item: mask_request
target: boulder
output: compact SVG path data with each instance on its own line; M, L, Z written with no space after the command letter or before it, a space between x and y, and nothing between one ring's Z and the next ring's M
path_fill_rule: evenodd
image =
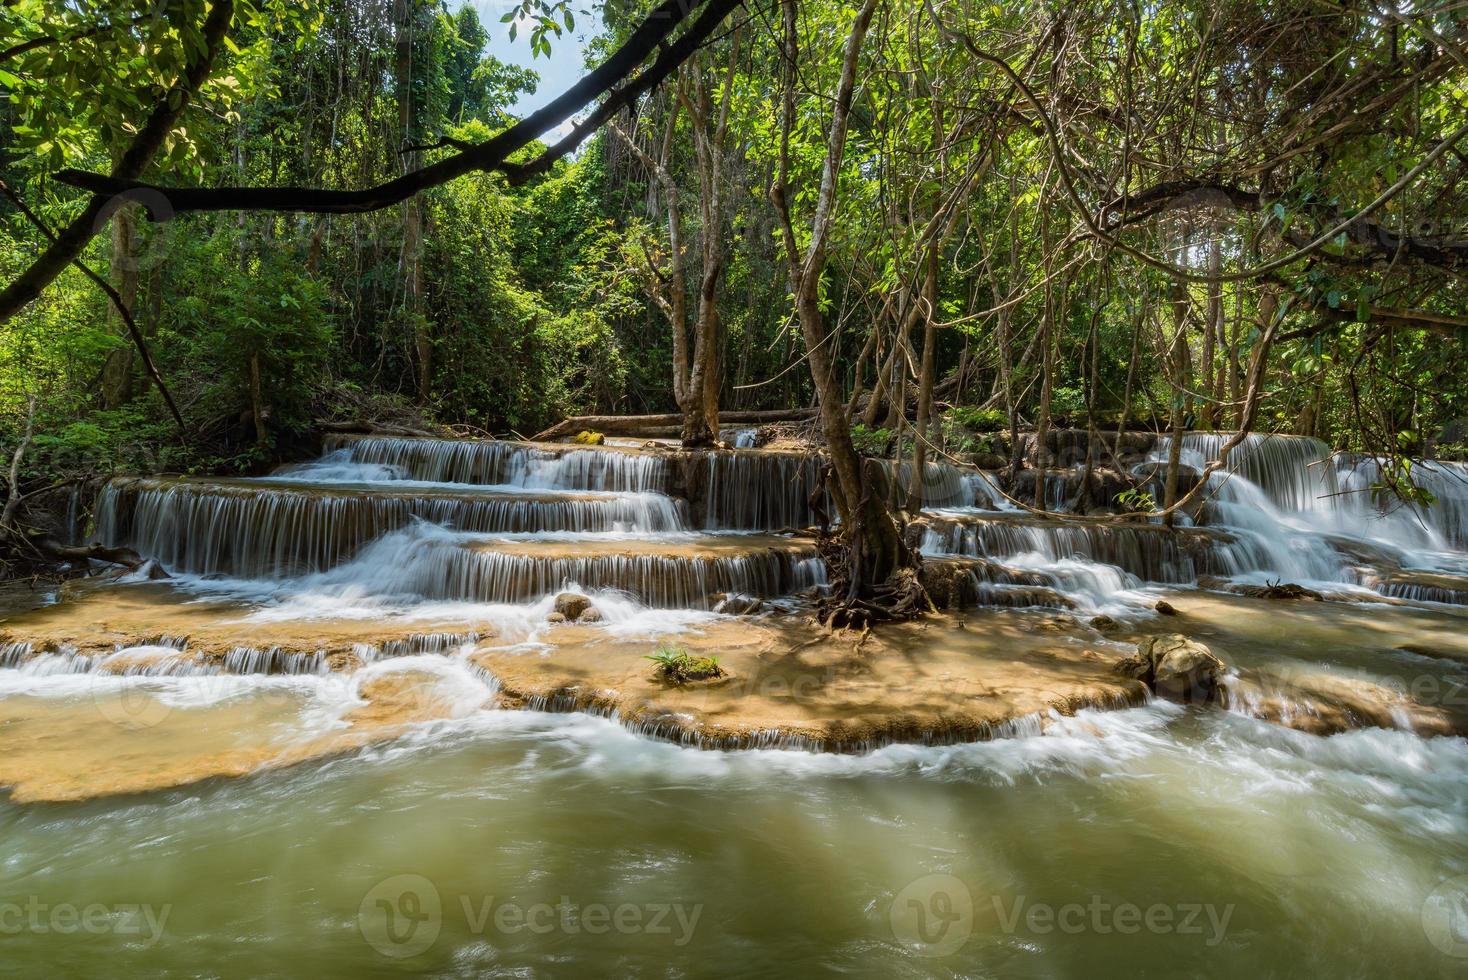
M1120 624L1112 617L1104 615L1098 615L1089 620L1089 625L1093 628L1101 632L1106 632L1116 630L1120 628Z
M554 611L561 614L566 620L578 620L586 610L592 607L591 599L578 593L564 592L557 596L554 605Z
M567 618L563 613L557 612L551 612L547 618L547 622L554 624L567 622Z
M1160 614L1163 615L1173 616L1178 615L1178 610L1169 603L1164 600L1158 600L1153 608Z
M764 602L755 596L737 594L717 594L713 597L715 601L713 611L720 614L738 615L755 614L764 610Z
M603 621L603 615L600 610L593 606L588 605L580 614L577 618L577 621L583 623L596 623Z
M1158 696L1183 703L1205 703L1218 700L1226 665L1204 645L1178 634L1146 637L1137 644L1137 653L1120 661L1114 668L1117 673L1142 681Z

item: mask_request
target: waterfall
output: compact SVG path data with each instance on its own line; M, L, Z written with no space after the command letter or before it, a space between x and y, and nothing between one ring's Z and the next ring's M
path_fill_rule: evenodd
M1252 542L1198 529L1169 529L1156 525L1065 524L1053 522L1019 522L1013 519L981 518L947 519L929 519L921 545L922 553L968 556L1010 561L1019 556L1035 554L1046 564L1077 560L1111 566L1141 581L1174 584L1192 584L1201 575L1231 575L1261 567L1268 559Z
M632 450L565 448L489 440L452 440L397 437L336 437L328 441L328 449L347 451L352 462L390 466L422 481L482 485L503 485L537 489L573 488L593 491L658 492L666 490L668 474L667 460L659 456Z
M1319 439L1251 433L1231 454L1229 466L1210 477L1207 521L1277 539L1285 535L1295 553L1314 551L1307 570L1319 579L1339 578L1339 562L1327 558L1328 544L1306 540L1330 534L1404 551L1454 552L1468 548L1468 465L1431 460L1412 466L1411 478L1435 498L1431 505L1409 504L1374 486L1380 482L1380 462L1372 457L1333 453ZM1217 460L1227 434L1191 434L1183 437L1184 458L1196 472L1208 460ZM1168 441L1164 437L1152 459L1165 459Z
M758 428L739 428L737 429L725 429L720 432L720 440L737 449L751 449L756 447L758 435Z
M752 539L734 535L716 543L700 538L667 544L632 539L601 543L591 539L492 539L422 527L391 534L365 549L356 561L303 581L302 587L365 589L375 594L406 595L427 599L523 604L560 591L604 590L622 592L647 605L662 608L711 609L715 592L774 598L825 583L825 571L812 546L794 545L781 539Z
M748 533L811 525L821 516L811 502L827 460L818 454L755 450L649 451L472 440L335 436L321 458L259 479L121 478L106 486L97 506L98 536L108 544L130 547L177 573L277 581L261 595L296 590L304 606L383 596L387 602L533 603L564 589L596 590L656 608L708 610L720 593L776 598L826 584L826 569L812 546ZM1468 517L1468 466L1424 461L1412 473L1437 499L1429 507L1394 505L1370 491L1380 477L1377 459L1336 454L1313 438L1253 435L1236 448L1230 467L1212 473L1195 527L1045 521L1013 507L985 472L941 460L925 463L923 553L968 561L973 597L988 605L1108 608L1144 585L1194 585L1207 577L1323 583L1415 602L1468 602L1468 558L1462 551ZM895 499L904 497L913 470L909 461L871 461L869 471ZM1184 464L1199 472L1220 450L1226 436L1190 433L1181 445ZM250 647L223 669L285 670L284 653ZM1051 508L1063 505L1068 476L1050 472L1044 493ZM318 661L295 659L289 669L322 670ZM1165 437L1153 449L1153 466L1168 452Z
M705 512L704 527L712 529L767 530L809 526L818 520L809 498L817 486L826 460L817 455L764 451L710 452L704 455L705 476L703 490ZM826 513L834 520L836 516L829 495L824 495Z
M416 521L476 532L617 531L660 533L684 528L683 505L662 494L448 493L434 490L398 490L391 485L375 492L264 481L204 481L153 479L114 480L103 492L98 509L98 536L114 545L127 546L178 571L252 576L297 574L327 568L350 558L364 544Z

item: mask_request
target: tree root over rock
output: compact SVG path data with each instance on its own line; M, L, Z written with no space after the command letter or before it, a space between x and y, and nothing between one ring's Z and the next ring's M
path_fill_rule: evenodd
M911 620L936 609L919 578L918 569L912 566L899 566L884 581L863 589L858 575L852 575L852 547L838 534L825 533L818 536L817 547L828 568L832 584L831 593L817 600L815 619L830 630L865 630L878 623Z

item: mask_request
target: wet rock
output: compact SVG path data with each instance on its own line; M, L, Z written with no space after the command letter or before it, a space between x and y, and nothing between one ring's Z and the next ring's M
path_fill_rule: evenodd
M1206 646L1177 635L1153 639L1149 652L1154 664L1154 689L1159 695L1184 702L1216 700L1226 666Z
M1361 583L1384 596L1419 602L1435 602L1458 605L1468 605L1468 577L1412 570L1368 571L1360 576Z
M1146 637L1139 642L1136 654L1121 660L1114 668L1117 673L1142 681L1158 696L1183 703L1205 703L1218 700L1226 665L1204 645L1178 634Z
M1063 632L1073 630L1078 624L1075 618L1066 614L1060 614L1048 618L1039 624L1037 629L1048 632Z
M567 622L567 618L562 612L552 612L547 617L547 622L554 624Z
M554 612L561 614L567 620L578 620L586 610L592 607L591 599L578 593L564 592L557 596L554 605Z
M1242 594L1258 598L1281 600L1311 599L1320 602L1323 598L1322 593L1291 583L1271 583L1265 586L1244 586L1238 591Z
M1317 735L1331 735L1368 727L1403 730L1422 736L1463 734L1465 723L1462 713L1444 705L1422 703L1403 691L1364 678L1344 677L1321 671L1300 671L1282 677L1265 672L1248 672L1230 683L1227 693L1230 708L1271 723Z
M603 621L603 615L600 610L593 606L589 606L583 610L577 618L577 621L583 623L595 623Z
M1025 608L1044 607L1060 609L1075 609L1074 601L1054 589L1045 586L1017 585L981 588L976 598L979 605L988 605L1009 608ZM1062 629L1061 624L1053 627L1041 626L1047 629ZM1073 619L1069 625L1074 625Z
M571 441L576 444L583 445L603 445L605 441L605 436L603 433L587 430L583 430L575 435Z
M151 581L169 579L170 575L156 559L147 559L131 575Z
M1153 669L1150 660L1139 655L1134 654L1119 661L1114 665L1114 671L1119 675L1141 681L1150 688L1153 674Z
M972 588L967 563L949 560L925 560L919 568L919 580L938 609L962 609L971 597Z
M1120 629L1120 625L1116 620L1109 616L1103 615L1099 615L1094 617L1089 621L1089 625L1096 630L1103 632L1108 632Z
M1159 600L1154 607L1155 611L1162 615L1174 616L1179 614L1177 609L1169 603L1164 600Z
M713 605L713 612L731 615L745 615L756 614L763 611L765 607L764 602L757 597L739 594L725 594L719 593L712 597L715 601Z
M1398 645L1395 649L1415 656L1455 663L1462 663L1461 659L1426 645L1414 643Z

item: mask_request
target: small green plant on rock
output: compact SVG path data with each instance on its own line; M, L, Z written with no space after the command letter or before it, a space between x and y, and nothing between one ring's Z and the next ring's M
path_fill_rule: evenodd
M654 672L664 679L675 684L681 684L690 681L724 676L725 672L714 657L700 657L690 654L686 649L676 646L662 646L654 653L646 657L657 665Z
M1142 512L1151 511L1156 509L1155 499L1151 493L1137 488L1131 488L1116 495L1115 499L1117 504L1124 510L1130 512Z

